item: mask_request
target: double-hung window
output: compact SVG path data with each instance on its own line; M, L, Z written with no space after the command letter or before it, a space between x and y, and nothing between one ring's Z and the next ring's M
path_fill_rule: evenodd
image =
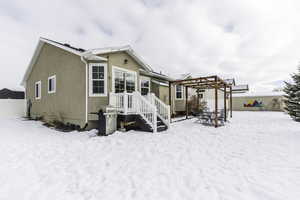
M92 96L106 96L107 94L107 64L105 63L93 63L89 64L89 95Z
M176 99L183 99L183 86L181 85L176 85L175 89L176 91Z
M147 95L150 91L150 78L146 77L141 77L141 82L140 80L141 84L141 94L143 95Z
M56 91L56 76L55 75L48 78L48 93L55 93Z
M39 82L35 82L35 99L38 99L36 100L41 99L41 81L37 81Z

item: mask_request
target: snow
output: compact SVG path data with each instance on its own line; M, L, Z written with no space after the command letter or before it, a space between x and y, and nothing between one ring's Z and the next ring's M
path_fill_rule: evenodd
M277 112L233 112L234 116L225 127L216 128L199 125L194 119L173 123L170 130L156 134L131 131L126 133L118 132L108 137L92 137L96 131L63 133L45 127L39 122L16 119L0 119L0 199L37 199L41 200L56 199L70 200L85 199L170 199L174 200L191 199L224 200L295 200L300 198L300 124L291 120L287 115Z

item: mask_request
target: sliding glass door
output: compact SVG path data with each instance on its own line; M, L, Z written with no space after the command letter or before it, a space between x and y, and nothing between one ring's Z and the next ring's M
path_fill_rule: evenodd
M114 92L117 93L121 93L125 91L129 93L136 91L136 80L137 82L136 72L128 70L120 69L122 68L113 67L113 82Z

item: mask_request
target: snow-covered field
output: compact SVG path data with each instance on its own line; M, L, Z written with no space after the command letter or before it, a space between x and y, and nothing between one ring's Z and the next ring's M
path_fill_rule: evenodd
M92 199L139 199L159 199L182 200L186 199L221 200L285 200L300 199L300 124L292 121L284 113L261 112L234 112L234 118L225 127L217 128L203 126L191 120L174 123L169 131L157 134L137 132L119 133L106 137L88 137L88 133L61 133L42 126L39 122L5 119L0 119L0 200L13 199L63 200Z

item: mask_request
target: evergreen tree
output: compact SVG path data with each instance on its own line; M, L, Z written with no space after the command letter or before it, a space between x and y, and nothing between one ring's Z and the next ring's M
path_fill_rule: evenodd
M285 99L284 101L285 103L285 109L290 116L296 121L300 122L300 67L299 65L298 71L299 72L292 75L291 75L293 82L291 83L285 82L285 86L284 91L286 94L284 95Z

